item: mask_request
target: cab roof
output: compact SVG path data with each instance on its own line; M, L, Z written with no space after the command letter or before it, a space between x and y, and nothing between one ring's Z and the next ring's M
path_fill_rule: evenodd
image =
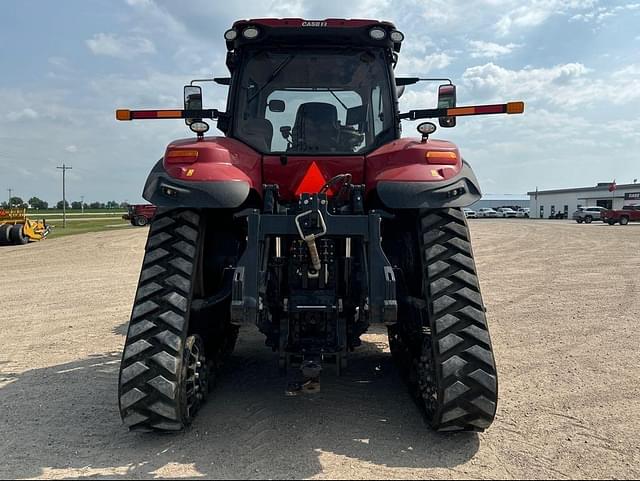
M294 46L298 47L331 46L368 46L388 48L392 51L399 52L402 40L394 42L391 38L391 33L396 31L395 25L390 22L366 19L338 19L310 20L299 18L262 18L260 19L240 20L236 21L227 33L235 31L232 39L227 38L227 49L231 51L248 47L265 47ZM387 33L380 38L375 38L371 34L371 29L382 29ZM251 27L259 32L250 38L242 33Z

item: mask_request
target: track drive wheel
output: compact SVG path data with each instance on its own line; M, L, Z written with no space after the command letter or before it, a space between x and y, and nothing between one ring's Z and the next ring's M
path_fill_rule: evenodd
M457 208L420 212L417 232L409 234L398 254L390 255L393 263L398 257L403 273L405 286L399 289L400 321L390 329L390 345L413 392L424 406L426 417L433 429L440 431L482 431L490 426L495 416L497 404L497 374L466 221L463 212ZM407 256L407 248L417 254Z
M122 420L132 430L147 430L177 431L190 424L207 394L211 362L207 362L204 343L200 337L190 333L189 326L192 301L203 237L203 228L200 213L193 210L174 210L160 213L153 222L150 230L121 365L119 383L119 401Z

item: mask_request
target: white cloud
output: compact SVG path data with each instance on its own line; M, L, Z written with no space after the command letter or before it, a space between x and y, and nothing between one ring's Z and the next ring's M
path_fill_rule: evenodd
M10 112L6 115L6 119L12 122L15 122L25 120L34 120L39 118L39 114L34 110L30 108L23 108L25 109Z
M630 4L618 5L614 7L608 6L602 6L588 12L576 14L570 18L570 21L575 21L594 22L600 24L606 19L624 13L636 11L640 11L640 3L628 3Z
M139 55L146 54L151 54L156 52L155 46L151 40L139 36L119 37L114 34L97 33L90 39L86 40L86 44L95 55L102 55L125 59L130 59Z
M65 151L69 152L70 153L75 153L78 151L78 147L77 146L72 144L73 145L67 145L69 146L65 147Z
M471 53L471 58L495 58L499 56L510 54L515 49L521 46L521 45L513 43L505 44L503 45L491 42L479 41L470 41Z
M528 28L536 27L542 24L553 16L564 14L577 10L588 10L597 4L599 0L533 0L525 5L521 5L511 9L507 13L503 14L496 24L496 29L499 35L504 36L509 35L513 29Z
M481 99L512 99L520 97L527 102L547 102L555 107L560 107L570 109L578 106L602 104L626 105L640 98L640 64L633 64L604 76L596 76L594 71L579 63L570 63L558 65L548 68L525 68L518 70L511 70L492 63L466 69L463 75L463 84L471 90L474 95Z

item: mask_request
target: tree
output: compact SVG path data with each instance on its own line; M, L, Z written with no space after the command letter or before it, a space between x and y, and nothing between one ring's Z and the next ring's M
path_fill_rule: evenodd
M28 207L26 203L19 197L14 196L10 198L9 203L9 207L14 208L24 208Z
M99 202L93 202L88 206L92 209L101 209L105 208L105 205L103 203Z
M82 202L80 201L73 201L71 204L71 208L74 209L82 209Z
M62 208L63 210L63 201L61 200L56 204L56 208L61 210ZM69 209L69 203L68 201L64 201L67 203L64 205L66 209Z
M127 202L123 202L120 204L120 208L125 210L128 209L129 205L129 203Z
M34 209L38 209L39 210L48 208L48 202L42 200L34 196L34 197L30 198L28 202L29 206Z
M119 204L114 200L110 200L112 201L108 201L106 205L106 208L110 209L114 209L119 207Z

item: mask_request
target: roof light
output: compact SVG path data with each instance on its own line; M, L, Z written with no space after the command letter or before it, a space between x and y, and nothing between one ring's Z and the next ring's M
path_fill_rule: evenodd
M420 134L428 136L436 131L436 126L434 123L430 122L423 122L417 126L417 129Z
M373 27L369 32L371 38L375 40L383 40L386 36L387 35L385 30L381 28L377 27Z
M404 40L404 36L401 32L397 31L393 31L390 33L390 37L392 41L396 43L400 43Z
M202 134L206 133L209 129L209 125L205 122L201 121L195 121L190 124L189 127L193 132L198 134Z
M250 26L252 27L247 27L243 32L243 36L247 39L255 39L259 34L260 33L258 28L256 27Z
M237 31L233 29L228 29L224 34L224 36L225 40L230 41L232 41L236 39L238 35Z

